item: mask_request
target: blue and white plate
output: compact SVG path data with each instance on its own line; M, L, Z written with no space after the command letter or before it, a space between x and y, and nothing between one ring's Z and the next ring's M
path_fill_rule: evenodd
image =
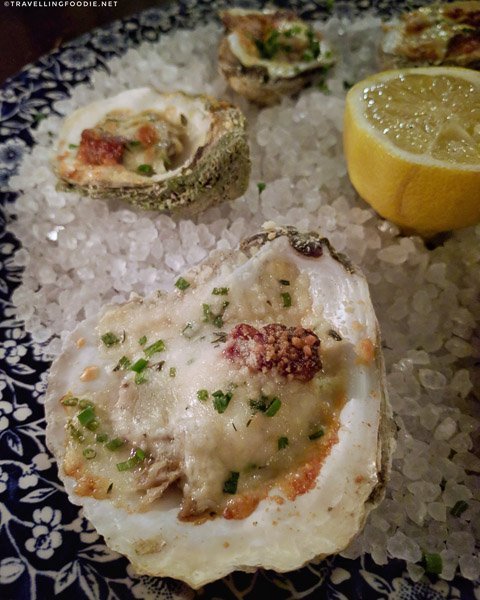
M65 598L85 599L192 598L197 595L183 584L167 579L135 576L126 559L108 549L78 508L70 503L57 476L56 464L45 446L45 426L43 402L48 364L41 348L34 344L16 317L10 298L22 275L10 258L19 244L8 231L0 209L0 310L2 315L0 333L0 598L7 600ZM40 59L6 82L0 91L0 190L4 190L2 203L15 202L15 195L6 189L9 177L15 173L23 154L33 144L32 133L40 119L52 113L54 102L68 97L73 87L88 80L94 69L106 69L107 60L144 41L156 41L172 28L192 27L213 18L217 9L230 3L204 0L182 0L157 9L152 9L85 35ZM414 584L408 577L402 560L379 567L367 556L355 561L335 557L287 574L260 570L254 574L237 573L205 587L198 595L203 598L252 598L299 599L321 598L350 600L366 598L397 600L472 599L475 593L472 582L459 578L450 583L433 579ZM367 9L385 16L409 3L362 0L356 3L336 2L334 9L337 13L353 16ZM332 2L297 1L277 3L292 8L308 18L325 18L332 9Z

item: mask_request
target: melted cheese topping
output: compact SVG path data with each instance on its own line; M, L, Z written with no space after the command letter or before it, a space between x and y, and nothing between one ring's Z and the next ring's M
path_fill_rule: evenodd
M77 430L82 428L83 441L73 434L68 438L64 471L78 480L77 494L109 498L132 511L141 510L176 484L183 495L180 517L188 519L223 513L226 518L245 518L274 485L283 485L289 498L308 491L318 474L323 459L337 439L338 416L345 402L346 365L354 360L354 347L328 335L328 323L313 309L310 277L291 262L270 251L261 253L244 266L245 256L241 255L235 269L225 266L214 279L178 292L174 303L166 306L163 294L148 302L137 299L108 311L98 324L99 360L108 375L108 385L90 394L99 426L93 433L78 426L78 407L65 407ZM255 372L228 359L224 352L226 335L239 323L248 323L257 328L270 323L312 329L321 340L322 369L308 382L282 376L274 370ZM99 432L126 441L122 447L112 451L95 439ZM146 457L122 472L115 466L135 457L135 448L145 452ZM277 409L272 415L257 406L262 397L268 407L277 398ZM149 364L138 374L130 368L142 360ZM101 340L105 334L113 334L115 341L107 346ZM95 458L84 457L85 447L94 447ZM217 400L228 395L230 399L225 407ZM285 306L285 292L290 296L291 306ZM162 340L155 346L160 351L152 353L152 345Z

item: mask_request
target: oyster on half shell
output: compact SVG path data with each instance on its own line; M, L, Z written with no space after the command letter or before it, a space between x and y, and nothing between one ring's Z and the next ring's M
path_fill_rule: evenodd
M107 197L121 198L141 208L172 211L186 215L193 215L216 203L236 198L246 190L250 171L249 149L245 129L245 119L241 111L229 103L206 96L193 96L181 92L161 93L149 88L127 90L114 97L97 101L76 111L64 122L57 144L54 166L61 188L100 198Z
M238 569L248 571L262 567L282 572L298 568L312 559L341 551L361 529L369 512L381 500L389 468L393 438L378 327L363 274L319 236L272 226L246 241L235 251L218 253L176 281L176 289L105 308L99 318L86 320L70 335L61 354L51 368L46 399L47 441L58 462L60 475L72 502L79 505L110 547L126 555L139 573L182 579L195 588Z
M219 68L233 90L260 105L270 105L279 102L284 95L292 95L313 82L321 82L334 62L331 48L317 31L290 11L276 9L250 10L236 8L220 12L220 17L226 29L226 33L219 46Z

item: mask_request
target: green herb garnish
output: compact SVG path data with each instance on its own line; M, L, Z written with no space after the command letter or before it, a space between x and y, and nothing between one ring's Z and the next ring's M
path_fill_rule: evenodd
M266 40L257 39L253 39L261 58L272 59L279 50L280 48L279 40L280 34L277 30L271 30L265 39Z
M146 459L146 453L140 448L136 448L134 455L130 457L127 461L121 462L116 465L118 470L121 471L130 470L137 466L141 462Z
M137 172L143 175L147 176L151 176L154 174L154 170L152 166L149 164L142 164L137 167Z
M215 287L214 289L213 287L212 294L215 295L227 295L229 291L229 288L227 287Z
M213 313L209 304L202 304L203 318L203 322L212 323L215 327L220 328L223 326L223 316L226 309L229 305L229 301L224 301L218 314Z
M208 399L209 395L208 391L206 389L202 389L197 391L197 398L201 401L205 401Z
M224 482L223 487L223 492L229 494L236 494L238 485L239 476L239 472L235 472L231 471L230 474L229 478Z
M328 331L328 335L337 341L342 341L342 338L339 333L332 329L331 329Z
M76 144L69 144L68 148L70 149L74 149L78 148L78 145Z
M145 348L144 352L146 357L149 358L153 356L154 354L162 351L165 349L165 345L163 341L164 340L157 340L157 341L146 348Z
M142 142L138 140L131 140L127 142L127 146L129 149L141 146L142 144Z
M132 366L131 364L130 370L131 370L137 373L141 373L148 365L148 360L147 360L143 358L139 358Z
M450 514L455 517L457 517L461 516L461 514L467 510L469 506L467 502L460 500L461 501L457 501L450 511Z
M281 294L281 295L283 303L283 307L286 308L291 307L292 305L292 301L290 293L286 292L282 293Z
M68 422L68 426L70 433L70 435L79 442L82 443L85 441L85 437L81 431L75 427L71 421Z
M258 184L257 182L257 186L259 194L261 194L266 188L266 183L263 182L259 182Z
M125 444L124 440L120 438L115 438L106 443L105 446L109 451L114 451L121 447Z
M169 372L169 376L173 378L176 377L176 368L174 367L170 367Z
M215 410L220 414L224 413L228 406L232 398L233 393L229 391L225 393L220 390L218 390L212 393L213 398L213 402Z
M135 374L134 381L136 385L140 385L146 382L147 380L146 374L142 371Z
M175 284L175 285L179 290L183 291L187 289L191 284L186 280L182 277L178 278Z
M279 398L275 397L270 404L265 412L265 416L272 417L277 413L281 406L281 402Z
M145 335L138 339L138 341L139 345L143 346L145 345L147 341L147 337Z
M96 441L100 443L104 443L108 441L108 435L105 433L100 433L96 435Z
M324 434L324 430L320 428L316 431L308 436L309 440L313 440L311 441L321 438Z
M278 450L281 450L286 448L289 444L289 442L288 437L287 437L281 436L283 437L279 437L277 442Z
M101 336L102 341L105 346L110 347L116 345L120 343L120 338L112 332L108 332Z
M83 456L87 459L92 459L96 457L96 451L92 448L88 447L83 450Z
M91 431L96 431L98 428L100 424L99 420L96 418L95 418L86 425L87 430L88 429Z
M93 404L90 400L86 399L80 399L78 405L80 409L84 409L88 407L92 407L93 405Z
M121 370L125 370L129 369L131 365L131 361L126 356L122 356L119 360L117 364L114 368L113 371L115 372Z
M180 121L183 126L186 126L188 122L188 120L186 116L182 113L180 115Z
M442 573L443 567L442 557L436 553L425 553L423 557L425 572L432 574L439 575Z
M38 123L39 122L47 117L47 115L42 113L37 113L33 115L33 118L34 122Z
M77 415L78 420L83 426L87 426L90 423L95 420L96 416L95 415L94 408L91 406L89 406L86 408L81 412Z
M78 398L74 397L69 395L69 396L64 397L61 401L61 404L65 406L76 406L78 403Z

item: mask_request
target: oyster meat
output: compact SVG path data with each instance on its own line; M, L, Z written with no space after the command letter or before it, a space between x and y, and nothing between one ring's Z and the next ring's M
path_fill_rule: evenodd
M218 253L179 279L174 290L106 308L99 318L86 320L72 333L51 369L46 400L47 438L71 501L80 505L109 546L127 556L139 573L179 578L195 588L237 569L248 571L261 567L288 572L315 558L341 551L361 528L369 511L381 500L389 466L393 436L387 398L378 326L363 275L319 236L272 226L244 242L237 251Z
M405 13L398 19L385 27L385 33L382 43L380 57L382 68L435 65L450 65L480 69L480 2L475 0L447 3L436 3Z
M246 190L250 171L249 149L245 129L245 120L240 110L229 103L205 96L193 96L180 92L163 94L149 88L127 90L114 97L97 101L76 111L65 121L59 136L54 162L54 168L63 189L75 191L95 197L114 197L123 199L141 208L179 212L183 215L193 215L216 203L236 198Z
M219 67L232 89L259 105L270 105L280 101L283 96L294 94L315 81L321 81L334 62L331 48L318 32L290 11L266 9L262 11L239 9L221 11L220 16L227 32L219 45Z

